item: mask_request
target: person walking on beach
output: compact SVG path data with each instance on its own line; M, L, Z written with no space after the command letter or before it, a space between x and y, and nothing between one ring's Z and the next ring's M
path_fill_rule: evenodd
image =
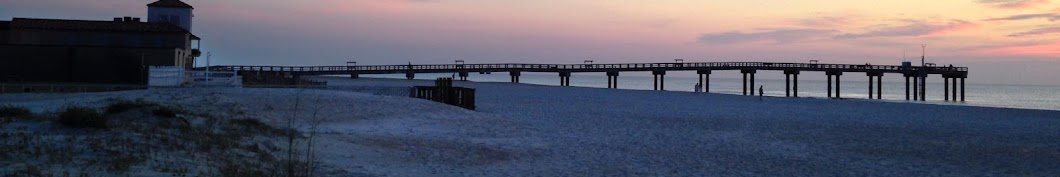
M763 86L760 85L758 92L759 90L759 97L760 101L763 100L763 93L764 95L763 90Z
M694 93L699 93L701 90L701 85L698 83L694 85Z

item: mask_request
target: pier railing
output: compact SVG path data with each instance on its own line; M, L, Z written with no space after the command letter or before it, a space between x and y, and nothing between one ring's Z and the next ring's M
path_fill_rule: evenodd
M682 69L707 68L734 68L745 67L749 68L792 69L851 69L897 71L921 71L967 71L968 67L936 66L930 66L926 67L916 66L884 65L858 64L829 64L807 63L785 63L763 62L695 62L691 63L630 63L608 64L525 64L513 63L491 64L438 64L416 65L374 65L352 66L216 66L210 68L216 70L274 71L285 72L341 72L374 71L427 70L492 70L496 69L507 70L575 70L598 69L655 69L659 68Z
M944 80L944 100L950 101L949 94L955 95L952 100L964 100L964 79L968 77L968 67L963 67L926 65L928 66L912 66L910 62L899 65L842 64L763 62L676 62L670 63L562 64L530 64L510 63L488 64L468 64L458 63L454 64L402 65L333 66L216 66L208 69L215 70L234 70L240 73L253 72L274 72L295 75L347 75L351 78L358 78L363 74L405 74L406 79L414 79L417 73L453 73L455 78L458 72L461 80L466 80L470 72L488 73L493 72L508 72L512 83L518 83L522 72L549 72L558 73L561 86L569 86L571 72L600 72L608 74L608 88L617 88L617 78L620 72L651 71L655 90L665 90L665 76L668 71L695 71L699 76L699 85L708 86L710 75L713 71L739 70L743 76L743 95L753 95L754 77L758 70L784 71L786 81L785 90L788 97L794 91L794 96L798 98L798 75L803 71L812 71L823 72L828 78L828 93L831 98L834 79L836 98L840 96L840 77L845 73L865 73L869 78L869 94L871 99L873 91L877 90L875 98L879 100L883 73L901 74L906 80L906 100L925 100L926 82L930 75L940 75ZM451 91L440 91L434 87L415 87L410 90L410 96L445 101L450 97L439 98L438 94L454 95L463 93L448 93ZM960 82L960 97L958 97L957 82ZM872 81L877 78L874 88ZM710 90L704 86L705 91Z

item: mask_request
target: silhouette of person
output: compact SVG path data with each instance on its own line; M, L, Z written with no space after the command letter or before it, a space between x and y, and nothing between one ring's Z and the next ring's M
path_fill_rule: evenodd
M763 86L760 85L759 92L759 99L762 100L763 98L764 92L763 94L764 90L763 92Z

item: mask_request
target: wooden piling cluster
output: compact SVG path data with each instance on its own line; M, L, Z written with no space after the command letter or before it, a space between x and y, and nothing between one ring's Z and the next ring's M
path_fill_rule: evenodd
M324 86L328 84L324 81L318 81L302 79L299 75L292 73L261 71L242 71L238 73L242 76L242 84L246 86L256 86L260 85L267 86Z
M443 103L468 109L473 110L475 109L475 89L470 88L456 87L453 86L453 78L438 78L435 82L435 86L414 86L410 88L410 97L425 99Z

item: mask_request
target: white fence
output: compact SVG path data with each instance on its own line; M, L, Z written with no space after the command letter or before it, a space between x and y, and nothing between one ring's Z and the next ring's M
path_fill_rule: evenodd
M148 87L172 87L181 86L184 82L184 71L182 68L174 66L150 66L148 73Z
M149 70L148 87L168 87L191 86L241 86L241 79L236 73L236 71L186 71L182 68L177 66L151 66Z

